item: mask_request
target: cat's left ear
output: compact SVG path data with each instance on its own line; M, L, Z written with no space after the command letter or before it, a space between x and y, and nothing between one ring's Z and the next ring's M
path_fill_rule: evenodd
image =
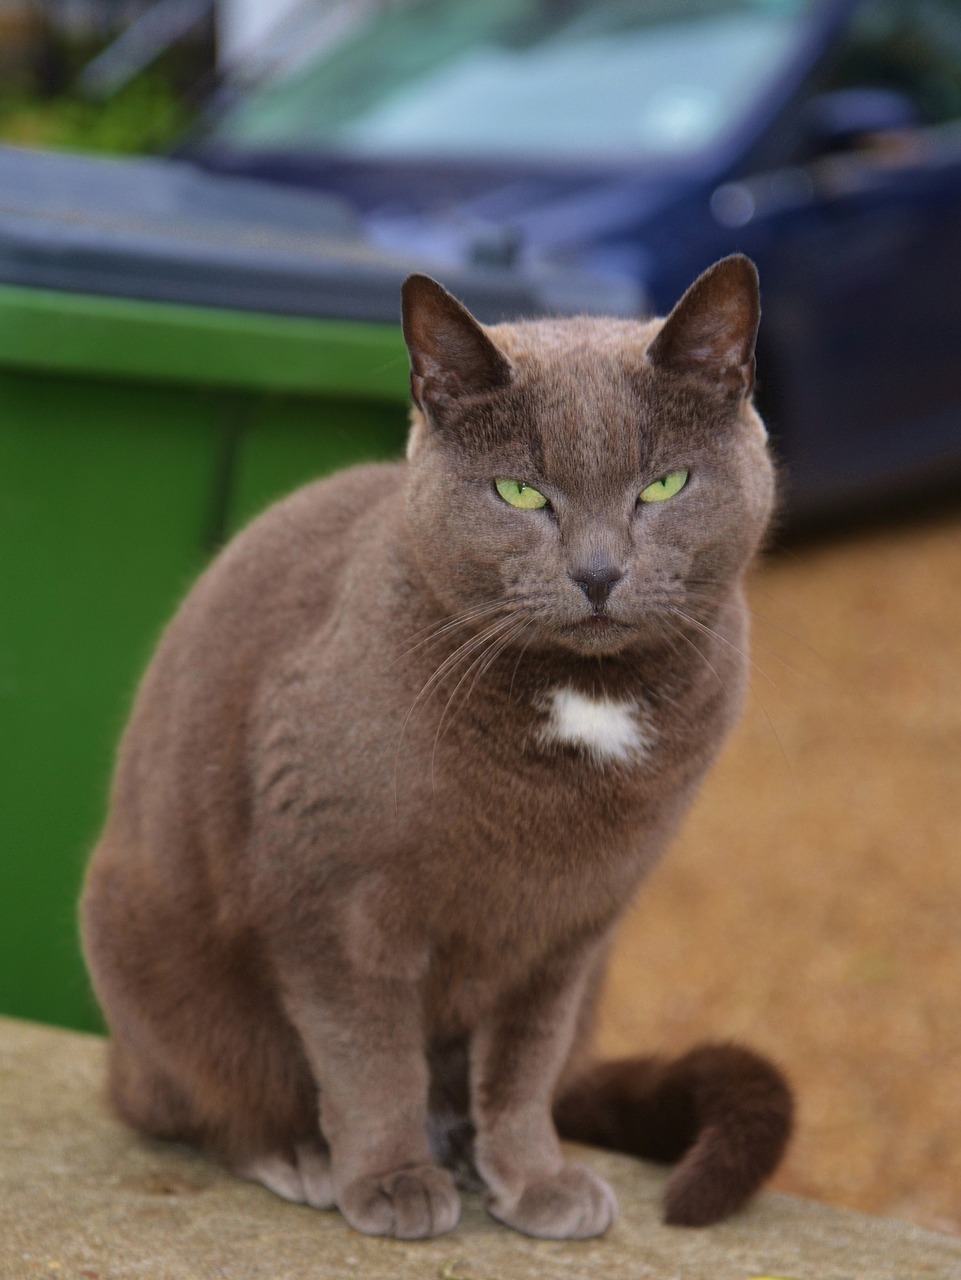
M431 417L463 396L482 394L506 385L512 377L512 365L466 308L429 276L415 273L406 279L402 288L402 323L411 363L411 389L414 402Z
M724 388L736 397L748 396L753 389L755 372L755 346L760 316L759 282L755 265L745 256L738 254L722 259L707 270L691 285L671 312L648 350L648 359L652 364L682 372L699 374Z

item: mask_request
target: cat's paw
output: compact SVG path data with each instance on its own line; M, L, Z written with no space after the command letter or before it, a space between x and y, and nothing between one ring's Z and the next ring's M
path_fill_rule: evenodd
M460 1200L452 1175L440 1166L426 1164L401 1169L386 1175L363 1177L349 1184L338 1197L338 1207L350 1225L364 1234L390 1236L402 1239L418 1239L441 1235L453 1229L459 1220Z
M529 1182L520 1195L510 1200L493 1194L488 1201L488 1211L498 1220L530 1236L555 1239L580 1239L604 1235L616 1217L616 1200L613 1192L605 1181L583 1166L567 1165L559 1173Z
M298 1145L291 1154L273 1152L264 1154L236 1167L234 1171L243 1178L260 1183L279 1196L294 1203L306 1204L319 1209L334 1208L330 1157L327 1149L320 1144L311 1142Z

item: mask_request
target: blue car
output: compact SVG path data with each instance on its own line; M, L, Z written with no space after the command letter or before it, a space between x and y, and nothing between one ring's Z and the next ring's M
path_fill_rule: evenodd
M537 309L641 314L666 311L699 271L733 250L751 255L761 271L764 313L759 356L760 398L789 475L789 514L807 518L961 475L961 0L403 0L390 4L322 6L279 63L257 83L228 83L206 128L185 154L206 169L324 191L351 210L366 242L395 259L410 259L448 282L472 271L488 278L523 279Z

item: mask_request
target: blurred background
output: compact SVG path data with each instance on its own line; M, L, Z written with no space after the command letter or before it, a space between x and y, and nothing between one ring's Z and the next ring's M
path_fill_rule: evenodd
M747 252L760 268L763 304L758 395L782 469L783 504L771 552L750 583L756 642L748 712L673 851L627 918L598 1032L605 1052L680 1049L703 1037L740 1037L777 1057L797 1082L799 1137L777 1184L787 1190L961 1234L961 1019L956 1015L961 929L961 0L85 0L0 0L0 1014L98 1030L76 941L75 908L84 862L102 817L115 741L157 632L211 552L258 509L303 481L357 460L400 455L406 424L407 362L397 323L399 282L414 268L435 274L485 321L535 314L664 314L701 270L727 252Z

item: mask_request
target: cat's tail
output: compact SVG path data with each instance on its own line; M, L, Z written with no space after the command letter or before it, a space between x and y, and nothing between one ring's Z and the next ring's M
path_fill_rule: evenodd
M758 1054L734 1044L704 1044L675 1060L632 1058L601 1064L574 1082L555 1103L555 1121L562 1137L666 1163L681 1160L668 1181L665 1196L665 1221L672 1225L703 1226L719 1221L740 1208L779 1164L792 1130L794 1106L790 1088L779 1068Z

